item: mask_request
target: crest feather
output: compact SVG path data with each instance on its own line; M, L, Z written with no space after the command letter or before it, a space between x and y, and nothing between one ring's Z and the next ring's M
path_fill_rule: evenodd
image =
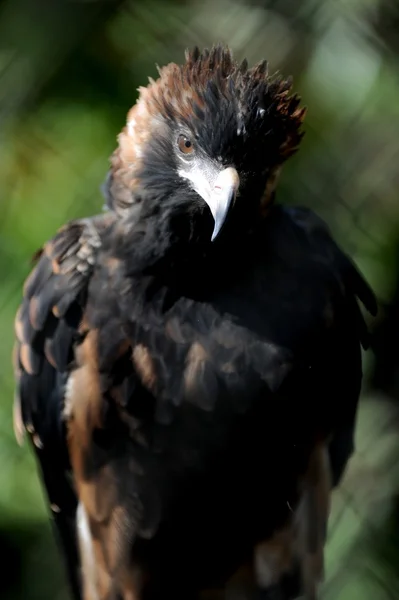
M307 109L299 107L300 98L297 94L290 95L292 88L292 77L284 78L278 74L270 76L268 72L268 62L264 59L250 69L246 58L239 64L234 60L232 50L225 44L216 44L210 49L200 51L198 47L185 51L185 64L170 63L162 67L157 66L159 77L154 81L150 77L148 87L139 87L139 98L128 114L126 126L118 137L119 144L111 158L110 192L115 206L124 209L134 202L134 189L137 183L134 174L138 172L143 149L160 117L172 122L184 123L190 127L204 120L208 111L223 110L219 102L227 102L237 106L237 112L243 120L257 105L258 114L268 119L269 129L273 132L276 142L270 157L270 167L279 166L296 151L303 136L301 128Z

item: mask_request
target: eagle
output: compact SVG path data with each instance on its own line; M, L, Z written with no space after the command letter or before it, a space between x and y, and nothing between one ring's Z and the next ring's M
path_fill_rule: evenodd
M318 599L324 575L323 554L325 548L332 491L338 486L354 448L354 431L362 378L362 348L368 348L369 333L362 307L375 317L378 307L374 293L352 260L339 248L325 222L307 207L279 205L275 195L281 166L299 149L306 109L292 89L292 79L269 73L267 60L249 68L247 61L237 63L229 47L218 43L210 49L187 51L182 65L171 63L159 69L159 77L141 89L111 156L103 192L106 204L95 216L69 221L36 253L15 319L14 368L15 372L14 429L20 443L26 434L31 443L74 600L196 600L206 598Z

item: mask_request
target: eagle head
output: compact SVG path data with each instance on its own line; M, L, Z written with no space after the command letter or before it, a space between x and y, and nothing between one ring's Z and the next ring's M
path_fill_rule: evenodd
M139 88L139 98L128 114L126 125L118 137L118 146L112 156L106 189L108 207L122 214L134 207L138 220L148 219L157 215L158 220L165 221L166 215L191 237L210 243L218 237L228 215L241 228L250 225L264 213L272 198L277 176L284 161L296 151L303 134L300 130L305 113L297 95L290 95L291 81L278 76L269 76L266 60L249 69L246 59L240 64L234 61L230 49L218 44L210 50L186 52L186 61L182 66L172 63L159 69L159 78L155 81L151 79L147 87Z

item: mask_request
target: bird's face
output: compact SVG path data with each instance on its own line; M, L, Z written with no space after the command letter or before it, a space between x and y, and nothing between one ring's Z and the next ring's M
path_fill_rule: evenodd
M296 150L302 135L299 130L305 111L298 108L299 98L289 95L290 82L277 78L271 79L267 73L267 63L263 62L252 69L234 62L228 49L218 46L209 51L188 53L186 63L182 66L171 64L160 70L160 78L145 88L140 88L140 98L128 115L126 127L119 137L119 146L113 155L108 188L109 205L123 212L133 205L142 204L142 215L148 215L155 210L161 219L167 213L179 212L199 222L204 213L213 217L213 230L210 237L211 242L217 238L228 214L236 212L243 217L259 218L271 198L277 174L283 162Z
M223 225L231 205L234 204L240 184L240 178L236 167L233 161L227 166L222 154L214 157L203 149L197 141L193 133L179 133L177 137L176 166L176 173L182 180L182 186L187 186L189 190L198 195L208 205L214 221L214 226L211 240L215 240Z

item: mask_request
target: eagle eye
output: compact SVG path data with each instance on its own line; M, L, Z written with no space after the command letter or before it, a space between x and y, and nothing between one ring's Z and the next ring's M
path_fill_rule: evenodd
M194 149L193 143L192 142L188 137L183 134L180 134L177 141L179 149L182 153L187 155L193 153Z

